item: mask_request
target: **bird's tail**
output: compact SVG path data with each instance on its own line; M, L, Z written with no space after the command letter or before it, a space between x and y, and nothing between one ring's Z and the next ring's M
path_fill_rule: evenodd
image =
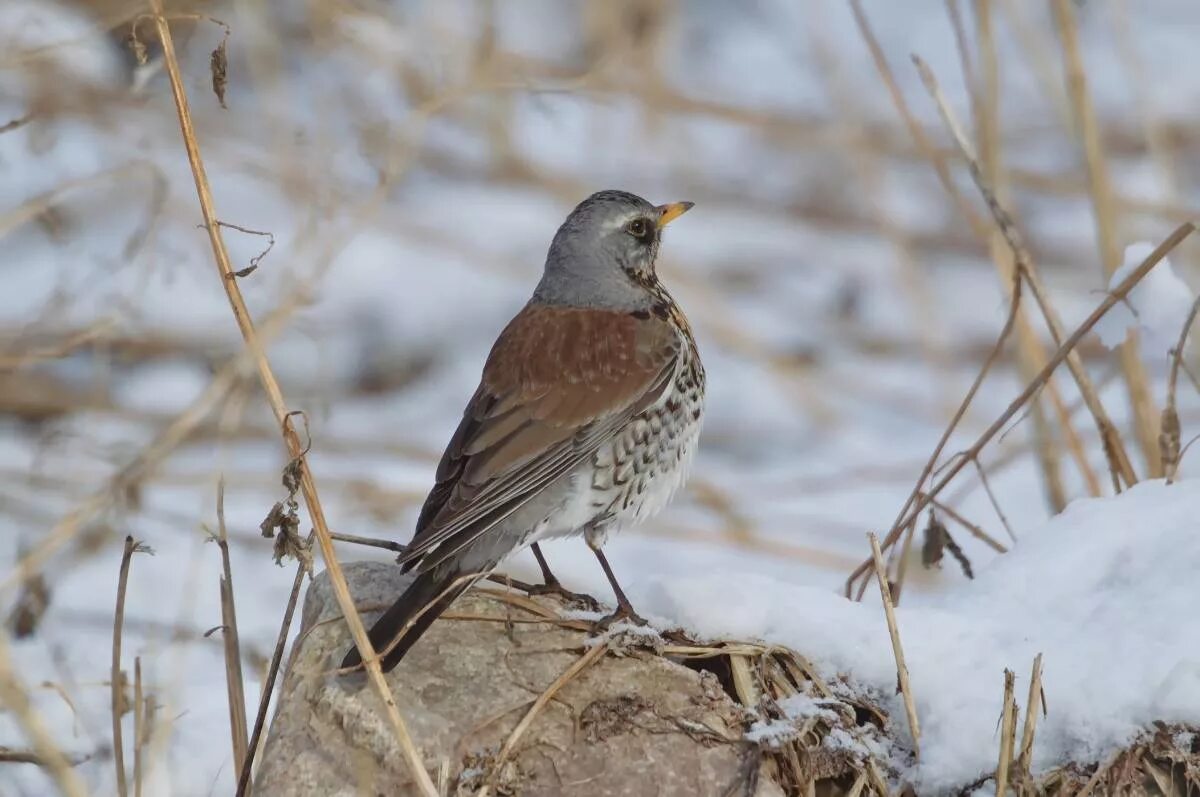
M477 578L450 568L436 567L419 574L400 597L370 628L368 636L376 651L382 653L381 666L384 672L391 671L431 625ZM355 645L346 655L341 664L342 668L358 667L363 661Z

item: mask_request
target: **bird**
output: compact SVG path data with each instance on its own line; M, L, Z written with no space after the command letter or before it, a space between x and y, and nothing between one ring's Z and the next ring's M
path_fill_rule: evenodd
M414 536L398 559L404 572L415 571L415 578L367 632L385 672L394 668L439 615L467 589L513 552L532 545L548 587L558 586L537 542L581 534L601 565L618 603L606 622L626 618L641 621L618 582L602 550L611 531L645 519L662 509L685 481L696 450L703 416L706 377L689 321L657 275L656 266L664 228L693 207L692 201L657 205L626 191L604 190L587 197L568 215L551 241L541 278L527 303L502 330L483 367L481 379L437 467L436 480L419 513ZM363 664L357 646L342 661L343 670Z

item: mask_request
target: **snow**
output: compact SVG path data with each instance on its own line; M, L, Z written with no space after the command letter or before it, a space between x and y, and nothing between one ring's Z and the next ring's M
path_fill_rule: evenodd
M1112 349L1124 342L1130 329L1138 329L1145 338L1144 349L1153 356L1165 358L1176 345L1195 298L1187 283L1177 276L1168 258L1164 258L1131 290L1124 301L1119 303L1101 319L1095 328L1105 346ZM1156 248L1155 243L1139 242L1126 247L1123 264L1111 275L1108 288L1112 290L1127 278Z
M1024 535L1014 551L982 568L973 581L957 583L896 611L921 729L922 760L907 776L934 793L975 779L995 767L1004 668L1016 672L1018 703L1023 705L1033 658L1041 652L1048 713L1038 726L1033 765L1040 770L1072 760L1093 761L1105 757L1153 720L1200 722L1200 617L1194 610L1195 573L1200 571L1200 547L1195 544L1195 519L1200 513L1200 483L1144 482L1120 496L1076 501L1045 525ZM738 587L717 597L706 579L671 578L655 584L651 608L707 635L749 634L799 649L829 677L845 675L857 686L884 696L893 724L904 726L903 702L895 692L895 665L882 609L877 603L855 603L814 588L730 569L721 579ZM757 731L766 740L783 729L775 722Z

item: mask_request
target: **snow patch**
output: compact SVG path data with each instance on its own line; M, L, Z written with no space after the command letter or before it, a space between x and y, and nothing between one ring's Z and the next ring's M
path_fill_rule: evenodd
M1176 343L1194 300L1193 293L1186 283L1176 275L1168 259L1164 258L1129 292L1125 300L1112 307L1094 328L1104 345L1112 350L1125 341L1131 329L1138 329L1144 336L1146 350L1161 356L1166 356ZM1144 241L1128 246L1125 251L1123 265L1112 274L1107 288L1112 291L1133 272L1155 249L1155 245Z

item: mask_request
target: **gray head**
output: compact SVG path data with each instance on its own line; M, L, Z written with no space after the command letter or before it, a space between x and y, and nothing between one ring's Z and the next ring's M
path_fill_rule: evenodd
M680 202L656 206L633 194L621 191L609 190L593 194L575 208L556 233L548 253L543 276L534 294L535 301L551 304L628 309L639 309L649 301L648 289L656 285L655 266L663 228L691 208L692 202Z

